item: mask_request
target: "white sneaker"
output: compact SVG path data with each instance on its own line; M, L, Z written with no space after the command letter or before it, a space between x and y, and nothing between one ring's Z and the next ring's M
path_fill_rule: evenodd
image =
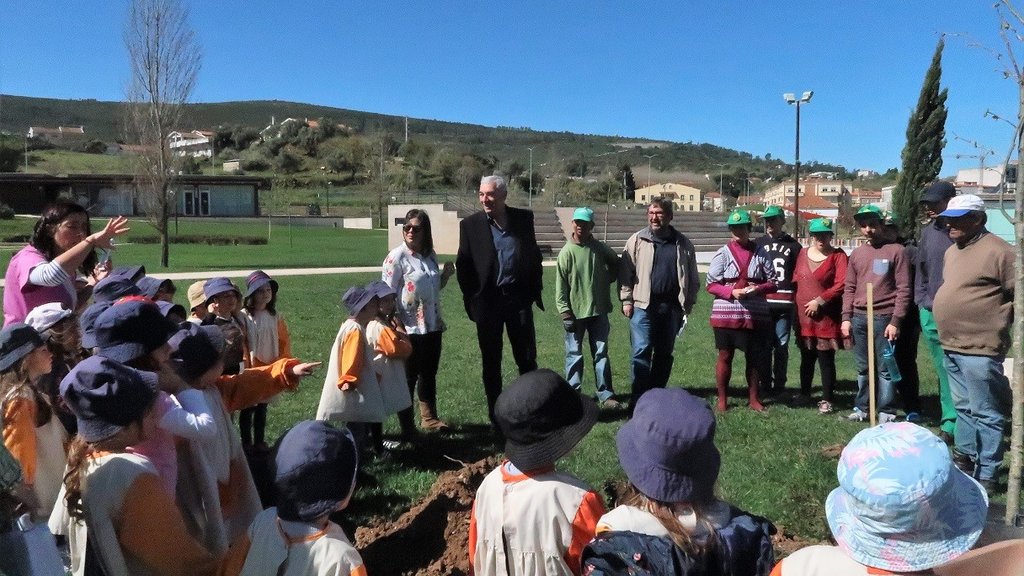
M879 423L882 424L891 422L895 422L897 419L897 415L893 414L881 412L879 414Z
M855 408L849 415L845 418L850 421L862 422L867 420L867 414L860 410Z

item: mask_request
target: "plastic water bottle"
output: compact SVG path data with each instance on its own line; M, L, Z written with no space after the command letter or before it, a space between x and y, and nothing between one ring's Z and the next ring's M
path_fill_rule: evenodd
M902 380L902 376L896 360L894 344L890 341L887 341L883 349L882 358L890 379L893 384L900 382Z

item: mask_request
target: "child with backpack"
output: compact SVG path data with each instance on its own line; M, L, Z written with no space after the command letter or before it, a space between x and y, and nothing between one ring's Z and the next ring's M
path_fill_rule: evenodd
M260 513L244 535L234 542L227 557L222 574L250 576L365 576L366 572L359 554L341 527L329 519L330 515L347 507L355 488L358 465L358 449L348 429L336 429L326 422L307 420L297 424L280 439L275 449L274 483L278 493L277 505Z
M470 522L469 553L472 571L476 576L545 574L550 575L580 575L580 553L593 536L598 518L606 512L601 497L578 478L555 469L556 462L568 454L586 435L597 421L598 409L595 401L580 394L556 373L547 368L522 374L498 396L494 411L495 421L505 438L505 461L485 477L476 494Z
M596 529L597 537L583 552L584 573L594 575L657 573L766 576L775 564L771 536L776 530L769 521L742 511L715 497L714 490L721 464L720 454L714 443L715 417L707 403L681 389L649 389L638 401L632 419L622 426L616 437L619 460L630 482L631 493L626 496L622 504L600 518Z

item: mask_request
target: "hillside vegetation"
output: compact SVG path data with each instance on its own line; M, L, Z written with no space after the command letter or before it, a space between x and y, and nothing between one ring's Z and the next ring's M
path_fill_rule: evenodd
M631 195L633 188L653 182L686 180L709 191L718 189L719 164L725 164L721 185L725 192L736 195L749 189L756 190L762 182L791 176L792 167L768 155L763 157L706 143L653 141L645 138L534 131L528 128L494 127L387 115L278 100L189 104L183 130L202 129L216 132L214 162L188 162L182 171L216 173L225 160L240 159L243 172L273 178L274 189L297 192L295 203L305 202L325 190L347 189L376 197L378 205L391 195L415 192L457 192L473 190L482 174L501 173L509 176L512 189L525 192L531 185L537 201L600 201ZM63 100L0 95L0 134L8 134L8 151L17 157L5 166L0 152L0 170L24 170L23 137L30 126L85 126L86 139L64 146L95 157L69 156L29 143L29 171L58 173L107 171L123 164L103 156L107 143L122 141L123 103L92 100ZM844 167L812 162L802 170L838 172L845 179L853 178ZM533 173L531 178L529 148L533 148ZM299 121L281 124L288 117Z

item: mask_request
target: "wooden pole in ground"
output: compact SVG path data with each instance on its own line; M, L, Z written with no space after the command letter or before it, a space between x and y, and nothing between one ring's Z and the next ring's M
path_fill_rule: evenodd
M874 427L876 424L876 402L875 397L876 387L875 376L876 372L874 316L873 295L873 283L867 283L867 345L869 400L869 412L870 426Z

